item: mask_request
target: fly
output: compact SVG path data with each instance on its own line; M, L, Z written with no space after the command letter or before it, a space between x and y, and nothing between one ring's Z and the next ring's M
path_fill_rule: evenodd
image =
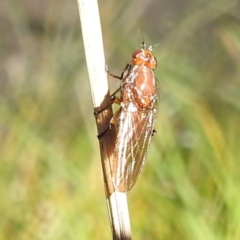
M113 96L113 102L120 104L120 108L114 115L111 121L111 124L115 124L117 135L115 143L113 161L111 165L113 183L116 190L122 192L127 192L133 187L143 169L147 156L148 151L152 136L155 134L154 126L156 121L156 116L157 94L156 81L153 70L157 67L157 61L155 57L152 53L152 47L147 48L143 41L141 48L133 53L131 62L127 64L121 76L119 77L108 72L112 76L121 80L120 93L120 98Z

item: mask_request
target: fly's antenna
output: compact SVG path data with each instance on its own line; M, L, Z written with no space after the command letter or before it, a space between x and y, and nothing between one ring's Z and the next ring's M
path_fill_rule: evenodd
M153 49L154 48L158 46L160 44L158 43L156 44L152 46L153 45L149 46L148 50L151 52Z
M142 49L146 49L146 46L144 38L139 28L138 30L140 35L142 39L141 48Z
M141 44L141 48L143 49L146 49L146 45L144 41L144 38Z

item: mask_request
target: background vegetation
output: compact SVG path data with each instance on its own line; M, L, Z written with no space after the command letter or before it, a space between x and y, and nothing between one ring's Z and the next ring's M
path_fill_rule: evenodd
M115 73L120 73L131 57L132 52L139 47L143 36L147 44L159 44L153 49L159 63L156 72L160 87L160 96L156 129L157 133L151 145L147 164L136 186L129 194L129 205L131 216L133 239L188 240L240 240L240 178L239 163L240 129L240 5L238 0L150 1L109 1L99 0L106 57L109 69ZM111 239L103 186L100 160L84 53L76 1L47 0L37 1L10 1L1 2L0 26L1 30L0 45L0 64L1 68L0 87L0 240L14 240ZM111 91L115 90L120 83L110 78Z

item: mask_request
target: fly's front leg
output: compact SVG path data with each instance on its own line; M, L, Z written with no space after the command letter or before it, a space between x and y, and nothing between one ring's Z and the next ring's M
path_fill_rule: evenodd
M106 64L105 69L108 74L109 75L120 80L122 80L126 78L130 73L132 66L129 62L124 69L121 75L122 76L118 76L114 74L112 74L108 69ZM94 115L96 116L97 115L106 109L112 104L115 103L120 104L121 100L119 98L115 96L120 90L120 88L118 88L112 95L111 93L110 99L111 103L105 107L98 111L94 111Z
M114 103L120 105L122 101L119 97L115 96L121 89L121 87L119 87L112 95L111 93L110 100L110 104L109 104L105 107L99 110L95 111L94 110L94 115L96 116L102 112L106 109L111 105ZM107 64L106 67L106 71L108 74L109 75L120 80L122 80L128 77L131 71L132 65L131 63L128 63L124 69L121 75L122 76L116 76L118 75L112 74L107 68ZM118 110L113 116L109 124L109 128L104 131L98 135L98 139L99 138L105 134L110 128L111 130L111 125L115 124L117 117L119 116L120 110Z
M116 79L122 80L126 78L130 73L132 66L131 62L130 64L129 62L124 69L121 75L122 76L118 76L114 74L112 74L108 69L106 64L106 71L108 74L109 75L113 77L114 78L118 78Z

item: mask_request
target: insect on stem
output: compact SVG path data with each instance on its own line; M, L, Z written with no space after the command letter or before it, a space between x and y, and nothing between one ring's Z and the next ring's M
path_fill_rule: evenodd
M150 46L147 51L145 42L143 41L141 45L141 49L136 50L132 55L132 61L126 65L120 77L111 73L107 70L108 75L121 80L120 88L112 94L113 102L120 104L120 109L116 112L111 121L115 126L117 133L114 150L114 160L111 165L113 184L116 191L123 192L129 191L135 184L144 166L152 136L156 133L154 127L156 120L156 110L157 104L156 83L153 70L157 67L157 61L155 57L152 53L152 46ZM114 95L120 91L120 97L118 98Z

